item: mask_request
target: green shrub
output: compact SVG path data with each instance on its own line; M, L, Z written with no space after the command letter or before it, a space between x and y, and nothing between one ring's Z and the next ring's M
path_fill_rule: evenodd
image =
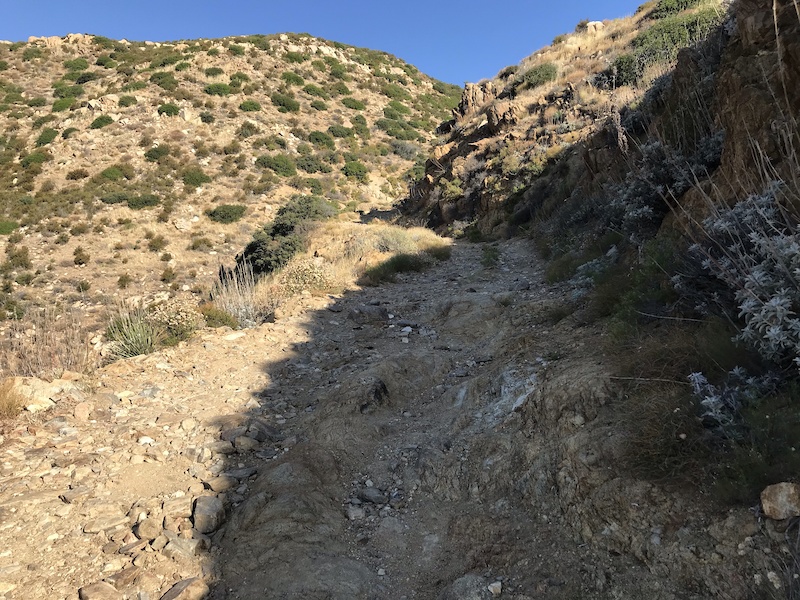
M315 100L310 103L310 106L315 110L320 111L324 111L328 110L328 106L327 105L324 101L320 100Z
M54 129L50 128L45 128L38 137L35 143L36 147L40 147L50 143L58 136L58 131Z
M35 129L41 128L43 125L56 119L55 115L49 114L43 116L36 119L32 122L32 128Z
M88 178L90 175L89 171L83 168L80 168L71 170L67 173L65 178L70 181L75 181L83 179Z
M246 100L240 104L239 108L244 112L256 112L261 110L261 105L257 102L253 100Z
M105 204L112 205L116 204L127 203L130 198L130 195L124 192L116 192L101 197L100 200Z
M230 76L230 84L232 88L234 87L239 88L244 83L250 81L250 77L244 73L240 72L236 72Z
M169 155L171 151L171 149L168 145L164 144L160 144L146 151L144 155L146 159L151 162L156 162L160 159Z
M72 134L77 132L80 131L76 128L74 127L70 127L66 129L61 134L63 139L68 139Z
M19 227L19 223L12 221L0 220L0 235L9 235L15 230Z
M199 311L203 316L207 326L211 328L226 327L233 329L237 329L240 325L238 319L228 312L218 308L213 303L205 303L199 307Z
M89 82L100 79L102 75L92 72L83 72L78 75L75 79L75 84L82 85Z
M169 116L170 117L179 115L180 109L177 105L171 103L167 103L159 106L157 111L159 115Z
M207 85L204 89L204 93L211 95L225 96L231 94L231 89L230 85L223 83L215 83Z
M150 81L156 85L167 91L173 91L177 89L178 83L173 74L169 72L155 72L150 76Z
M304 79L300 76L293 72L282 72L281 78L286 84L291 85L303 86L305 83Z
M328 131L333 137L340 138L344 138L352 136L354 133L352 129L342 126L343 125L334 124L329 127Z
M124 179L130 180L134 178L135 174L133 166L127 163L121 163L109 167L102 171L100 175L104 178L113 181Z
M74 85L70 86L66 85L55 85L53 95L57 98L65 99L69 98L71 99L79 97L83 95L84 91L83 87L79 85Z
M329 173L332 171L332 167L322 161L317 157L310 155L301 156L296 162L298 168L308 173L316 173L320 172L325 173Z
M351 90L342 82L340 81L330 87L331 93L335 95L347 95L351 94Z
M29 107L42 107L46 105L48 101L43 97L40 96L29 99L26 103Z
M150 69L155 69L160 68L178 63L183 57L179 54L175 53L171 53L157 58L153 60L150 64Z
M246 121L242 123L237 131L237 136L243 139L256 135L261 132L256 124L250 121Z
M201 122L206 124L210 124L215 122L215 118L213 114L209 112L202 112L200 115Z
M21 159L21 164L25 169L32 165L41 164L45 162L50 159L50 156L42 152L35 152L28 155Z
M112 117L108 115L101 115L92 121L90 125L90 129L99 129L109 125L114 122Z
M306 61L310 58L306 55L298 52L289 51L284 54L284 58L287 62L292 63L301 63Z
M124 289L128 287L133 280L129 274L126 273L119 276L117 283L117 285L120 289Z
M215 77L224 74L224 70L222 68L218 67L212 67L205 69L205 71L204 72L206 76L211 77Z
M115 68L117 65L116 61L113 60L110 55L100 55L95 62L96 65L109 69ZM130 67L130 72L126 73L129 75L133 73L133 69Z
M272 94L271 99L274 105L277 106L280 112L299 112L300 108L300 104L293 98L285 94L277 92Z
M40 58L44 56L43 49L36 47L27 47L23 52L22 56L22 60L27 62L36 59Z
M189 62L179 62L175 67L175 71L182 72L180 71L188 70L191 66Z
M4 60L0 60L0 72L3 71L7 70L9 67L9 66L8 62Z
M218 48L212 48L207 51L207 55L210 56L214 57L219 56L220 52Z
M138 210L159 205L160 201L157 196L150 194L144 194L137 197L131 197L127 199L127 206L133 210Z
M296 175L296 167L294 162L291 157L285 154L278 154L274 155L263 155L257 158L256 165L263 168L268 168L275 172L278 175L287 177Z
M211 177L205 174L201 168L197 167L193 167L184 171L182 179L184 184L189 187L198 187L206 183L211 182Z
M655 19L660 19L671 16L688 9L697 6L701 0L659 0L656 6L651 13L650 16Z
M313 144L318 147L322 147L331 149L335 149L335 143L332 137L324 132L318 131L313 131L309 133L308 140Z
M533 67L524 74L522 79L525 85L530 88L535 88L556 79L558 75L558 68L553 62L546 62Z
M398 100L405 99L410 99L411 97L410 93L403 87L397 84L390 83L385 85L381 89L381 93L392 99Z
M369 182L368 169L364 164L356 160L346 162L342 170L346 177L352 178L361 183L365 183Z
M228 52L234 56L244 56L245 52L245 47L235 44L231 44L228 48Z
M147 87L147 83L143 81L135 81L122 86L121 90L124 92L136 91L144 89Z
M64 67L71 71L81 71L86 69L90 66L88 62L85 58L80 57L75 59L64 61Z
M163 250L167 247L168 243L167 239L162 235L156 235L149 239L147 247L150 252L159 252Z
M720 21L721 15L715 6L710 6L692 14L680 14L663 18L647 29L639 33L632 42L639 60L644 65L674 60L680 48L687 47L705 37Z
M206 215L213 221L224 224L228 224L233 223L241 219L244 215L246 208L244 205L232 205L224 204L206 212Z
M428 266L428 262L420 255L414 254L401 253L390 258L386 261L369 269L365 272L365 283L376 285L383 282L395 282L397 273L414 272L418 272L423 270Z
M118 103L120 107L127 107L135 105L138 103L137 99L131 95L124 95L119 98Z
M318 97L322 99L328 99L328 95L326 91L319 86L312 84L307 84L303 89L308 95Z
M363 110L367 107L364 103L352 97L347 96L341 100L342 104L346 107L355 110Z
M637 82L641 75L641 66L636 56L630 53L625 53L618 56L614 61L611 68L614 78L614 82L616 87L628 85L633 85Z

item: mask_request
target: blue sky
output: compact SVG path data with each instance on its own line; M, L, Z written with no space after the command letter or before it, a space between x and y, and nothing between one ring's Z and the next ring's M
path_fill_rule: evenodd
M572 31L580 19L601 20L630 15L643 0L511 0L504 2L464 0L412 0L388 2L377 0L231 0L225 1L199 0L30 0L15 2L5 0L0 21L0 40L24 41L30 36L64 35L68 33L91 33L118 39L161 41L263 33L304 32L335 41L389 52L405 60L431 76L459 85L495 75L501 68L513 64L550 42L558 34Z

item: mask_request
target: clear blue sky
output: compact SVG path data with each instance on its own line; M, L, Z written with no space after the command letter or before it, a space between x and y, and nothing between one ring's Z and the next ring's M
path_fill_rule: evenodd
M643 0L510 0L503 2L464 0L413 0L385 2L378 0L157 0L5 0L0 5L0 40L25 41L30 35L43 36L88 33L119 39L161 41L262 33L305 32L334 41L385 51L400 57L431 76L459 85L495 75L501 68L513 64L550 42L558 34L572 31L580 19L601 20L630 15Z

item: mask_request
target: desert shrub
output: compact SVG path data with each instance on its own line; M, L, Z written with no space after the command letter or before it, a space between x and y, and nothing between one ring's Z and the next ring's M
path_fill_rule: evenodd
M263 168L268 168L275 172L278 175L287 177L296 175L296 167L295 163L289 155L285 154L277 154L275 155L263 155L258 157L256 161L256 165Z
M121 289L125 289L133 282L133 278L129 274L125 273L120 275L117 281L117 286Z
M261 105L257 102L253 100L246 100L240 104L239 108L244 112L256 112L261 110Z
M303 86L305 83L304 79L300 76L293 72L285 72L281 74L281 78L286 84L291 85Z
M415 160L419 153L419 147L415 145L399 140L391 140L390 145L393 153L407 160Z
M70 127L66 129L61 134L63 139L67 139L73 134L79 131L76 127Z
M88 61L84 58L80 57L75 59L68 60L63 63L65 68L71 71L81 71L87 69L89 65Z
M132 308L121 306L117 310L116 314L112 317L106 330L106 337L112 342L111 351L116 358L127 358L155 352L166 333L161 328L149 320L146 310L140 306Z
M177 105L171 103L167 103L159 106L157 110L158 114L171 117L179 115L180 109Z
M230 85L223 83L214 83L208 85L204 88L204 92L210 95L225 96L231 94L231 89Z
M623 53L616 58L612 64L611 69L611 73L614 78L615 87L627 85L633 85L637 82L641 75L642 69L641 65L638 59L634 54L628 53Z
M335 143L332 137L324 132L318 131L313 131L309 133L308 140L313 144L318 147L333 149L335 148Z
M57 99L54 103L52 107L52 112L62 112L67 110L71 108L75 103L75 98L71 97Z
M179 63L175 66L175 71L181 72L182 71L188 70L191 66L189 62L184 61Z
M239 89L243 83L250 81L250 77L244 73L240 72L236 72L230 76L230 85L232 89L234 88Z
M133 81L122 86L121 91L125 92L129 92L141 90L147 88L147 83L143 81Z
M156 206L160 204L160 200L157 196L150 194L144 194L136 197L129 197L126 202L128 207L133 210L138 210Z
M9 378L4 380L0 384L0 421L15 418L22 410L26 399L18 392L14 389L15 383L13 379Z
M79 97L83 95L84 91L83 87L79 85L73 85L69 86L64 84L54 86L54 91L53 93L54 97L62 99Z
M119 98L118 103L120 107L127 107L132 106L138 103L137 99L133 96L129 95L124 95Z
M83 72L78 75L75 79L75 84L82 85L102 78L101 74L93 72Z
M315 110L320 111L324 111L328 110L328 106L327 105L324 101L320 100L315 100L310 103L310 106Z
M122 179L132 179L135 175L133 168L130 164L117 164L103 170L100 174L102 178L114 181L118 181Z
M224 204L206 212L207 216L213 221L224 224L228 224L233 223L241 219L244 215L246 208L244 205L232 205Z
M330 90L331 94L336 95L348 95L352 93L345 83L340 81L330 86L329 90Z
M27 168L33 165L37 165L42 164L50 159L49 155L42 152L34 152L22 158L20 162L23 167Z
M8 235L10 234L19 227L19 223L12 221L4 220L0 220L0 235Z
M116 192L109 194L105 195L100 198L101 202L110 205L123 203L127 203L130 197L129 193L123 192Z
M345 107L355 110L364 110L366 107L365 103L349 96L342 99L341 102Z
M300 104L292 97L278 92L272 93L271 99L274 105L277 106L280 112L299 112L300 108Z
M414 272L418 272L424 270L429 264L424 257L418 254L412 254L400 253L377 265L366 270L364 275L365 283L376 285L383 282L395 282L397 273Z
M74 169L69 171L66 175L66 179L73 181L84 179L90 176L90 174L88 170L84 168Z
M58 136L58 131L54 129L50 128L45 128L38 137L35 142L36 147L40 147L50 143Z
M87 280L80 280L76 282L75 287L76 291L80 293L84 293L88 291L91 287L91 283Z
M245 52L245 48L243 46L235 44L230 44L228 48L228 52L234 56L244 56Z
M342 169L342 171L346 177L354 179L360 183L366 183L369 181L368 168L364 164L356 160L351 161L347 161Z
M95 62L96 66L101 66L108 69L112 69L117 67L117 63L109 54L99 56ZM134 71L132 67L128 66L123 66L117 71L129 76L133 74Z
M197 167L191 167L184 171L182 178L184 184L189 187L198 187L204 184L212 181L211 177L205 174L201 168Z
M553 62L547 62L538 65L530 69L523 75L522 80L525 85L530 88L535 88L551 81L555 80L558 74L558 68Z
M660 19L671 16L688 9L697 6L701 0L659 0L650 15L653 19Z
M154 252L159 252L167 247L168 243L167 239L162 235L155 235L148 240L147 246L149 251Z
M87 264L90 260L90 255L83 247L79 246L74 249L73 254L73 260L74 264L79 266Z
M309 155L305 155L297 159L296 164L298 168L308 173L328 173L332 172L332 167L315 156Z
M307 84L303 89L308 95L321 98L322 100L328 99L328 95L323 88L313 84Z
M22 54L22 60L27 62L36 59L41 58L44 54L41 48L29 46L30 47L26 47Z
M284 54L283 58L290 63L301 63L306 61L310 58L306 55L298 52L289 51Z
M150 77L150 82L158 86L167 91L172 91L176 90L178 86L178 82L173 74L169 72L155 72Z
M215 122L215 118L213 114L209 112L203 112L199 115L202 123L206 124L210 124Z
M384 85L381 89L381 93L390 98L396 100L411 99L410 93L402 86L397 84L389 83Z
M198 309L201 315L203 316L207 326L211 328L226 327L233 329L237 329L240 325L238 319L233 315L225 310L218 308L213 302L208 302L200 305Z
M8 62L4 60L0 60L0 72L7 70L9 67L9 66Z
M32 123L32 129L38 129L47 123L52 121L56 119L55 115L50 114L40 117L36 118Z
M160 159L167 156L171 153L171 149L168 145L164 144L160 144L151 148L146 151L144 155L147 161L156 162Z
M90 125L90 129L99 129L104 127L113 123L114 121L112 117L108 115L101 115L92 121Z
M222 68L218 67L212 67L205 69L205 71L204 72L206 76L211 77L215 77L224 74L224 70Z
M164 67L172 65L178 63L182 58L181 54L175 53L170 53L158 57L151 61L150 66L151 69L155 69Z
M680 48L687 47L707 36L710 31L721 21L721 15L716 6L710 6L692 14L679 14L667 17L658 21L649 28L642 31L634 38L633 43L638 60L645 65L660 62L668 62L674 60Z
M39 96L30 99L25 102L30 107L42 107L46 105L48 101L43 97Z
M324 290L329 289L332 284L334 277L330 269L326 265L312 258L292 261L282 270L280 277L280 281L281 285L285 291L291 294L296 294L308 290Z
M333 137L340 138L344 138L352 136L354 132L352 129L343 126L341 125L336 124L329 126L328 131Z
M168 300L147 306L146 320L156 328L165 332L166 336L162 342L165 345L173 345L178 342L187 339L197 330L205 326L205 321L196 308L196 304L191 298L181 297L175 297Z
M257 134L260 133L260 130L256 124L250 121L244 121L240 126L237 131L237 136L243 139L245 139Z

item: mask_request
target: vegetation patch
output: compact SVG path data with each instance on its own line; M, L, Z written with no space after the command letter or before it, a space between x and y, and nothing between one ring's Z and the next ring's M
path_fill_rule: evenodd
M240 220L244 215L247 208L243 205L235 205L223 204L212 209L206 212L206 215L213 221L224 224L230 224Z

